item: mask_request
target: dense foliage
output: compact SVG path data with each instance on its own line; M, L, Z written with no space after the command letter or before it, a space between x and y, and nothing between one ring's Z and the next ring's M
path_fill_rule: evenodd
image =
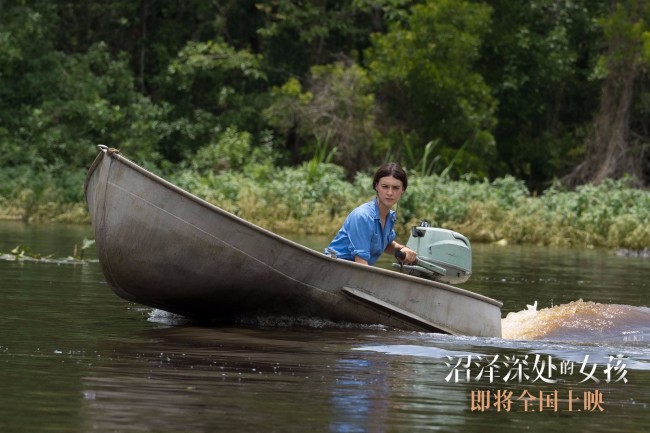
M568 191L556 185L540 196L532 196L523 182L510 176L490 181L467 177L455 180L437 175L424 176L414 172L410 176L409 186L397 209L399 227L404 237L409 228L425 218L435 225L460 231L476 242L493 242L526 243L557 246L625 248L637 250L650 247L650 226L648 219L650 192L631 187L629 179L605 182L597 186L587 185ZM298 167L288 167L271 173L255 163L243 172L228 171L216 176L210 173L185 170L175 173L174 182L242 217L277 232L283 232L331 235L336 232L350 209L373 198L371 175L359 173L352 182L346 180L342 167L326 163L315 165L307 162Z
M0 216L29 219L85 220L82 181L99 143L120 149L129 158L232 210L275 229L331 232L343 214L367 195L363 180L372 168L385 160L398 160L417 176L399 211L404 223L424 217L471 232L480 239L562 244L647 245L647 194L631 187L650 183L649 135L650 4L642 0L533 0L522 2L495 0L188 0L183 2L142 0L76 1L6 0L0 3ZM570 186L587 184L575 190L563 190L562 179L571 179Z

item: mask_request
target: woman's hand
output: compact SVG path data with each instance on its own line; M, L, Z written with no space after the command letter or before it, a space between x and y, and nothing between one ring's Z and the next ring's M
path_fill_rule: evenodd
M416 252L409 248L405 246L400 249L401 252L405 254L406 257L403 260L405 264L410 264L408 265L415 263L415 262L417 258Z
M403 245L398 244L396 241L393 241L386 250L387 253L393 255L398 251L402 252L404 256L403 258L399 259L402 263L407 264L412 264L416 262L417 256L415 251Z

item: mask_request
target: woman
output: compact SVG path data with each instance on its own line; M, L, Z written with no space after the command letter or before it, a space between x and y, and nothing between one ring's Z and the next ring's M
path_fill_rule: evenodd
M381 166L376 172L373 178L373 188L376 192L376 196L373 200L358 207L349 214L342 226L326 250L327 254L337 258L349 260L368 265L373 265L384 252L393 255L397 250L401 250L406 256L403 261L408 264L414 263L416 259L416 253L409 248L396 242L394 227L396 219L396 213L391 208L398 203L401 196L407 187L407 176L403 169L396 163L389 163Z

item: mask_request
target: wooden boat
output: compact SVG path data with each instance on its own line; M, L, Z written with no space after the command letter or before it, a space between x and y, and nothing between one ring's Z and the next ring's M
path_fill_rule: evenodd
M84 187L102 270L107 281L116 294L127 300L200 320L223 321L262 318L316 318L334 322L383 325L400 329L421 330L461 335L501 337L501 302L452 286L397 272L336 259L298 244L235 216L177 187L128 160L117 151L100 146L100 152L89 171Z

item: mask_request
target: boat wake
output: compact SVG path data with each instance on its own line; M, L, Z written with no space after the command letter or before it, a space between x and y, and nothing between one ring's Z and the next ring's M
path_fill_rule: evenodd
M650 308L616 304L604 304L581 300L538 310L536 302L523 311L509 313L502 321L502 335L504 339L525 340L548 340L594 342L645 342L650 341Z
M192 320L184 316L173 313L163 310L158 309L154 309L150 311L148 319L149 322L172 326L186 325L192 323Z
M537 302L521 311L509 313L502 321L502 338L509 340L577 341L584 343L622 342L627 345L636 343L647 344L650 340L650 308L616 304L604 304L580 300L547 308L537 309ZM284 316L273 316L265 317L255 316L253 317L241 317L233 323L237 325L270 328L297 328L331 329L344 328L386 330L386 326L334 322L317 318L298 316L294 317ZM149 315L149 321L170 326L184 325L193 323L191 319L161 310L155 309Z
M389 329L385 325L377 324L364 324L345 322L336 322L320 318L301 316L242 316L220 324L232 324L240 326L245 326L267 328L302 328L325 329L345 329L349 328L358 329L385 330ZM199 323L187 317L159 309L153 309L149 314L148 321L154 323L172 326L189 325ZM220 322L215 322L212 324L217 324Z
M346 329L350 328L355 329L385 330L388 329L385 325L379 324L365 324L345 322L336 322L329 320L315 317L299 316L294 317L290 316L256 316L254 317L240 317L236 323L240 325L255 326L267 328L296 328L333 329Z

